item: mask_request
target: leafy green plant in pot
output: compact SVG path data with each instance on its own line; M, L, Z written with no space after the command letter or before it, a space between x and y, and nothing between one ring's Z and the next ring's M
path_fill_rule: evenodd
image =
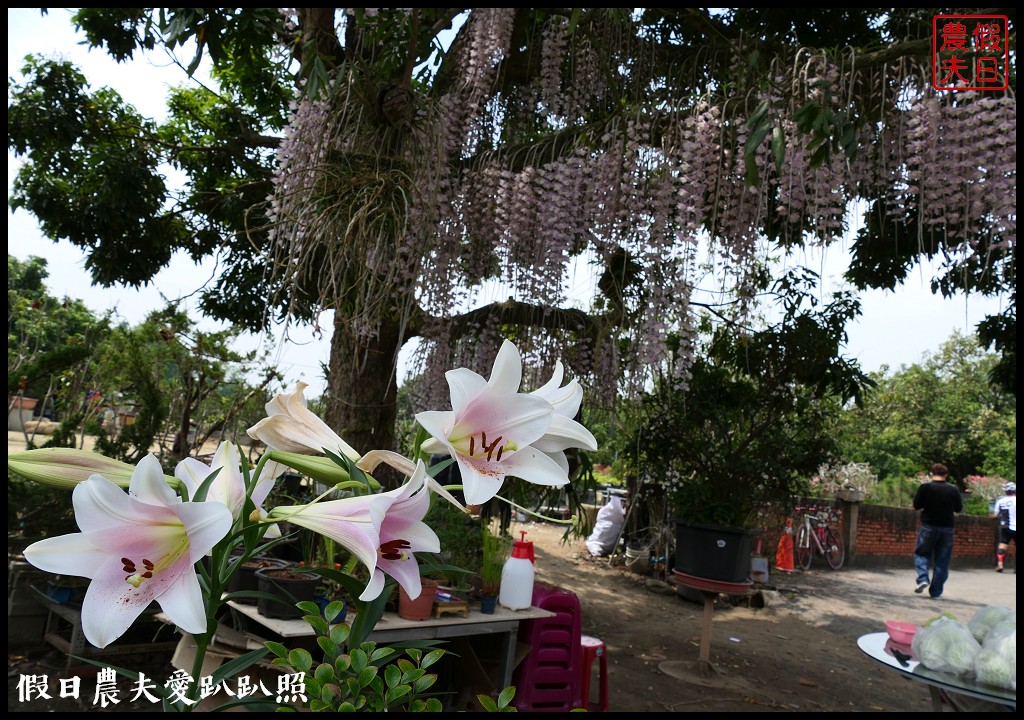
M685 384L670 366L643 400L633 424L633 443L626 443L628 459L643 484L662 489L677 520L676 571L733 583L747 580L752 542L762 529L780 527L791 501L805 490L806 479L835 454L831 428L844 402L859 399L871 381L854 362L839 356L846 322L860 311L854 298L842 292L823 308L817 309L812 291L814 274L800 269L780 278L773 287L783 307L783 320L762 330L742 334L733 326L703 322ZM680 343L674 348L673 359L678 362L687 348ZM729 547L737 554L722 557Z
M481 521L467 514L440 498L434 497L431 502L431 506L424 520L437 534L443 551L427 561L427 565L442 587L447 589L460 598L468 599L474 588L473 580L482 561L482 538Z
M482 524L482 560L480 573L481 583L481 612L489 614L494 612L501 582L504 566L509 557L512 545L512 537L501 533L497 519Z

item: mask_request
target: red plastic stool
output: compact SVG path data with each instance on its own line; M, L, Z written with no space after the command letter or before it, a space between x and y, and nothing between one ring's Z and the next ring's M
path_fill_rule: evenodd
M591 710L590 694L592 670L592 665L595 658L600 658L599 671L599 699L597 711L608 711L607 647L602 640L588 635L581 635L582 662L581 695L583 703L582 708Z

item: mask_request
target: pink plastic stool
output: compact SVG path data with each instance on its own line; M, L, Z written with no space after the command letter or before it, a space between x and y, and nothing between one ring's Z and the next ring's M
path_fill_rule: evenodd
M582 670L581 687L582 707L591 710L590 694L592 667L595 658L599 658L599 698L597 710L603 712L608 710L607 648L603 640L587 635L581 635L582 658L581 665Z

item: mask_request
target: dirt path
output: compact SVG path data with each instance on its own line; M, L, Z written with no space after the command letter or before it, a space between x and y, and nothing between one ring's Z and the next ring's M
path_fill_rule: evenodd
M748 604L715 603L710 660L719 674L706 679L693 672L699 652L703 605L680 597L672 587L591 557L581 540L562 545L560 528L555 525L527 523L520 526L536 544L537 578L574 591L581 601L584 633L600 637L608 647L611 711L672 711L873 711L930 712L932 706L927 688L884 669L857 649L856 638L866 633L884 631L883 619L898 618L919 622L949 610L965 621L984 604L1003 604L1016 609L1016 575L979 570L953 571L942 602L913 594L913 572L895 569L831 571L819 568L774 579L760 601Z

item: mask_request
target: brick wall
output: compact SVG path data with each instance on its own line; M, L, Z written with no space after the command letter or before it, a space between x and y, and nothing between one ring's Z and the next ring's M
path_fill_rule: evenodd
M856 554L848 559L847 565L854 566L904 564L909 561L914 552L919 524L917 512L909 508L896 508L863 504L859 505L856 528L850 528L856 535ZM995 566L995 554L998 536L997 520L982 517L958 516L956 522L953 559L950 566ZM1015 558L1015 545L1011 544L1007 553L1011 559Z

